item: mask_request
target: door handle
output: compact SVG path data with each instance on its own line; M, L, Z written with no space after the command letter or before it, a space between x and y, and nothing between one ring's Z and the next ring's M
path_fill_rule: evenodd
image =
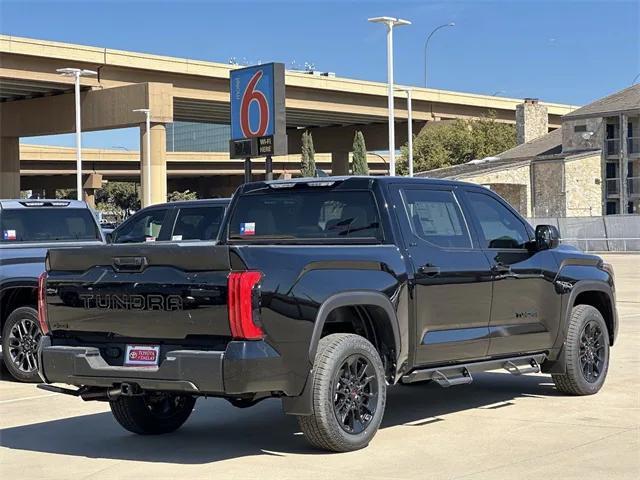
M431 264L428 263L418 268L418 273L429 277L434 277L440 274L440 267L435 266Z
M504 264L500 262L496 264L491 267L492 272L498 274L507 274L511 273L511 266L509 265Z

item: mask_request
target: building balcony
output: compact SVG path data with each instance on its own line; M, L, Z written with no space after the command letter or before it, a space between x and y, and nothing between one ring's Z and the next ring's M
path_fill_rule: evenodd
M620 196L620 178L606 178L605 181L605 192L607 197L616 196Z
M605 140L605 146L606 156L609 157L618 156L620 151L620 138L611 138Z

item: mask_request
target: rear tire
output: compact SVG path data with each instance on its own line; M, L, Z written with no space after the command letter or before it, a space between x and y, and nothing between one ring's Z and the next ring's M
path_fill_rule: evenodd
M383 364L378 353L372 344L361 336L350 334L332 334L320 340L310 381L312 382L312 403L313 413L309 416L298 416L298 423L308 441L318 448L335 452L346 452L360 449L367 446L376 433L383 417L386 400L386 384Z
M41 380L38 374L37 350L39 341L42 335L38 319L38 314L35 308L26 306L15 309L6 319L2 334L2 353L5 366L12 377L21 382L40 382Z
M591 305L577 305L572 310L565 345L565 373L551 375L558 391L572 395L591 395L597 393L604 384L608 370L609 362L609 336L606 324L600 312Z
M121 396L116 400L110 401L110 406L114 417L122 427L131 432L142 435L155 435L173 432L182 426L191 415L196 399L192 396L158 392L153 392L137 396Z

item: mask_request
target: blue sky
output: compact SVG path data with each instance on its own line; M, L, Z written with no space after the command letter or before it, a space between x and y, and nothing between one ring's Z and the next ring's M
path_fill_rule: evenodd
M386 15L407 18L414 24L395 30L395 75L397 84L422 85L424 80L424 41L429 32L442 23L455 22L457 26L441 30L433 37L429 47L429 87L513 97L530 96L561 103L583 104L630 85L640 70L640 0L609 0L411 1L207 1L64 1L0 0L0 32L13 35L205 60L226 62L232 57L249 62L281 61L286 64L312 62L318 70L335 72L340 76L380 81L386 80L385 32L382 26L367 23L367 17ZM138 148L137 130L85 133L84 146ZM27 140L27 141L73 146L71 135Z

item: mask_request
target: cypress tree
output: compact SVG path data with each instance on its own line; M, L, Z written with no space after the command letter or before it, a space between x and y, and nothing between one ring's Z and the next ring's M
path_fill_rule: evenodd
M315 152L311 132L305 131L302 135L302 147L301 149L302 153L301 166L300 170L303 177L313 177L316 175L315 156Z
M351 170L353 175L369 175L369 169L367 161L367 154L364 136L361 131L357 131L354 138L353 147L352 166Z

